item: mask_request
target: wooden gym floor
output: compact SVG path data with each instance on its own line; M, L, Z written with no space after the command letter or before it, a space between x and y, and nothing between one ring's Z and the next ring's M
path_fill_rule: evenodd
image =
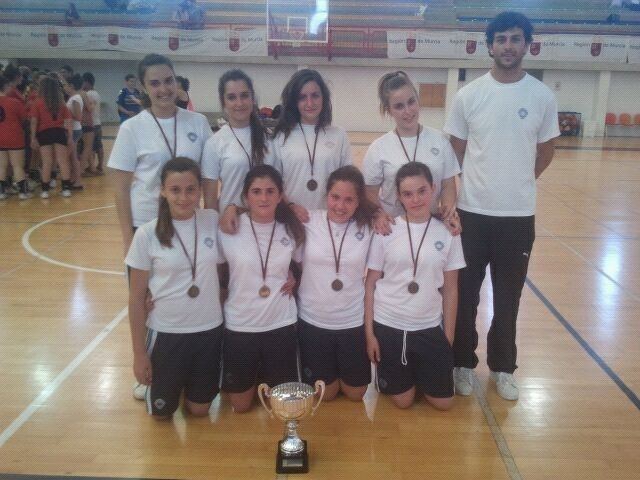
M520 401L508 403L496 396L485 362L486 333L491 314L490 294L485 285L478 321L481 338L475 395L458 399L452 412L436 412L423 401L406 411L399 411L370 387L363 404L340 399L321 406L315 417L302 421L300 435L309 441L312 471L306 478L321 479L596 479L633 479L640 470L640 222L640 139L559 139L554 163L538 182L537 239L521 304L518 329ZM107 177L86 179L86 191L67 199L54 194L48 201L37 198L20 202L14 197L0 205L0 478L35 478L39 475L98 477L202 479L273 478L276 447L284 426L257 406L246 415L234 415L225 396L216 399L209 418L193 419L177 413L171 422L155 422L131 395L133 381L120 236ZM375 134L351 134L358 164ZM108 152L116 129L106 128Z

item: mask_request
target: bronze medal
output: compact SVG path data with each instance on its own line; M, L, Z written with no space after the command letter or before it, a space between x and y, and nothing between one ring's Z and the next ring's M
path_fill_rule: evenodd
M409 293L414 294L416 294L419 290L419 285L417 282L413 281L408 284L408 289Z
M314 143L313 148L313 154L311 151L307 142L306 136L303 128L301 123L298 123L303 136L309 159L311 176L313 177L314 173L314 166L315 160L316 150L318 139L318 131L316 126L316 131ZM308 191L315 191L318 187L318 183L315 179L311 178L306 184Z
M260 297L265 298L269 297L271 292L270 288L265 285L264 285L259 289L258 293Z
M413 280L408 284L407 288L408 292L412 294L416 294L419 290L419 284L415 280L417 272L418 261L420 252L424 241L431 221L431 216L428 220L416 253L414 254L414 250L412 241L411 230L409 223L408 215L409 214L405 215L408 236L410 247L413 266Z
M336 248L330 221L328 213L327 214L327 225L329 233L329 236L331 240L335 264L336 274L337 276L339 273L341 254L345 238L348 230L351 223L352 219L349 219L342 237L338 252L336 252ZM337 292L343 289L344 285L340 279L336 278L331 284L332 289Z
M334 291L338 291L342 290L343 286L343 282L341 280L337 279L336 279L332 282L331 286Z
M187 294L188 292L189 297L194 298L195 298L199 295L200 291L198 287L196 285L192 285L188 290Z
M312 179L311 179L307 182L307 186L308 190L313 191L314 191L318 188L318 184L316 180Z
M188 260L191 268L192 278L192 285L187 291L187 293L190 298L197 298L200 292L199 288L195 285L197 262L198 240L197 217L194 212L194 257L192 261L190 256L182 239L178 231L175 229L175 234L182 248L184 253Z

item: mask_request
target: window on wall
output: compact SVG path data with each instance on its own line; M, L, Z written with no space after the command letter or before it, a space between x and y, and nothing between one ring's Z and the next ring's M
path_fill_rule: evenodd
M446 95L446 84L431 84L421 83L419 86L419 99L421 107L444 108Z

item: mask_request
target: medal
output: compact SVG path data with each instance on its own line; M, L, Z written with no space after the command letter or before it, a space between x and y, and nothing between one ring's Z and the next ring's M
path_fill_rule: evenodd
M335 240L334 242L330 219L327 212L327 223L333 251L335 265L336 271L336 275L340 274L339 273L341 254L345 238L351 222L350 218L348 222L342 237L338 252L336 254ZM343 283L340 279L336 278L331 284L332 289L337 292L343 289Z
M197 261L198 232L197 227L197 219L194 211L194 228L195 232L194 249L194 258L193 262L192 262L188 252L177 230L174 227L175 234L189 262L191 268L192 274L192 286L188 289L187 293L190 298L196 298L200 292L199 288L195 284Z
M153 112L149 108L149 112L160 130L166 145L170 153L172 159L176 158L177 154L177 115L178 111L177 107L174 116L174 144L172 149L169 141L163 129L158 120Z
M299 123L300 128L304 139L308 154L311 170L311 177L315 176L314 175L314 166L315 160L316 150L318 139L318 131L317 126L313 148L313 154L309 148L304 130L301 123ZM315 191L318 187L318 183L315 179L311 178L306 184L308 191Z
M416 294L419 290L419 284L415 281L417 269L419 254L426 236L432 217L430 217L428 221L421 239L417 252L414 257L414 252L411 234L411 231L408 218L408 215L405 215L410 246L411 254L413 265L413 280L409 283L407 288L408 292L412 294Z
M255 165L254 161L252 160L252 156L248 153L244 146L236 134L233 128L230 124L228 124L230 129L241 148L244 152L247 158L249 165L249 169L251 170Z
M192 285L188 290L187 294L188 292L189 297L194 298L195 298L199 295L200 291L198 287L196 285Z
M269 287L268 287L265 285L263 285L258 291L259 296L263 298L265 298L269 297L271 292Z
M262 298L268 298L271 292L270 288L266 284L266 277L269 257L277 222L274 219L274 223L270 238L265 260L263 262L263 257L261 251L259 241L250 214L249 219L251 227L257 246L261 264L262 276L263 282L263 286L259 288L258 295Z

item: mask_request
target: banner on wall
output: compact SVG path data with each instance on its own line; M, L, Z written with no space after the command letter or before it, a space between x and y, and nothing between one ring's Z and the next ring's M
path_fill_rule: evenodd
M628 50L628 63L633 64L640 64L640 37L633 37L629 39Z
M387 36L387 57L392 58L443 58L466 59L489 59L484 32L433 32L411 31L388 31ZM630 41L635 41L635 37L580 35L535 35L527 53L528 58L534 60L542 60L609 63L626 63L630 52Z
M196 31L165 28L137 29L118 27L70 27L27 25L6 25L0 25L0 43L4 49L29 50L75 50L79 51L102 50L180 55L219 56L268 56L266 29L235 30L227 29L216 29Z

